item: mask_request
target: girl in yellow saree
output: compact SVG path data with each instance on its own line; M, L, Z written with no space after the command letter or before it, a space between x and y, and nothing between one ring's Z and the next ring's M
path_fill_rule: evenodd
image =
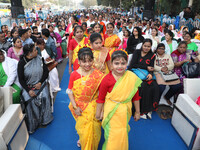
M77 145L81 144L80 145L82 150L97 150L101 135L101 123L95 118L96 108L96 101L98 97L98 88L101 81L104 75L98 70L96 70L92 68L93 62L93 54L91 49L89 48L83 48L78 52L78 56L80 67L78 70L73 72L70 77L69 85L67 91L70 101L69 108L73 116L76 121L76 125L75 127L79 136L80 142L80 144L78 140Z
M112 65L113 69L112 72L105 76L101 83L99 90L99 97L97 101L97 107L96 118L100 120L103 118L102 125L104 129L105 142L102 149L105 150L129 150L128 137L128 133L130 129L128 123L132 114L132 100L135 107L136 113L135 111L134 117L135 121L140 120L140 114L139 101L140 97L139 95L138 88L142 82L135 74L129 71L126 71L127 63L127 56L125 52L121 51L115 51L112 55Z
M100 34L98 33L93 33L92 35L91 33L90 39L90 43L93 50L94 59L94 63L93 67L101 71L102 73L107 74L108 74L111 69L111 64L109 52L107 48L103 47L102 46L102 38Z
M88 44L88 39L86 36L85 38L83 34L83 30L82 26L76 26L74 29L74 37L75 35L74 39L70 40L69 49L69 71L70 75L72 71L71 65L73 64L73 70L77 70L79 68L78 59L78 52L80 48L81 47L82 47L86 44Z
M114 24L110 23L108 23L107 26L107 35L106 33L104 37L105 41L104 46L105 47L109 48L109 52L110 56L111 56L113 52L117 49L118 49L119 46L121 42L120 38L115 34L113 34L114 28Z

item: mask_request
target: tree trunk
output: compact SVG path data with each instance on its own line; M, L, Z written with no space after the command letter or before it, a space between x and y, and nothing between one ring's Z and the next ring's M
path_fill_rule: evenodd
M189 2L188 7L192 7L193 1L194 0L189 0Z

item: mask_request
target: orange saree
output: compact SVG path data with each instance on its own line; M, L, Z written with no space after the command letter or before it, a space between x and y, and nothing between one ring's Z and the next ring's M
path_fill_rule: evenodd
M98 88L102 79L105 75L98 70L94 70L92 73L84 77L78 79L74 81L72 90L74 95L75 101L78 107L82 108L82 112L81 116L76 116L75 112L71 103L69 104L69 108L73 116L76 121L76 125L75 127L79 136L79 138L81 145L81 149L84 150L96 150L98 149L98 145L101 137L101 122L99 121L95 118L96 110L96 101L98 97Z
M121 42L120 38L115 34L114 34L110 36L107 35L107 33L104 37L105 41L104 46L105 47L109 48L109 52L110 56L111 56L114 50L119 47L119 46Z

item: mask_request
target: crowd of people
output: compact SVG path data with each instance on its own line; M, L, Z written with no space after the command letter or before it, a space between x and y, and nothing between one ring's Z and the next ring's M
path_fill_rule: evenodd
M129 130L128 123L132 114L136 122L141 118L146 119L153 119L151 115L153 111L157 110L162 95L167 86L170 86L164 97L169 106L176 102L176 98L183 90L183 79L189 77L185 73L183 67L190 64L190 62L199 63L200 59L199 53L200 35L199 29L195 28L189 31L188 27L184 26L179 30L175 30L173 24L169 25L165 23L161 24L159 20L142 20L136 16L124 16L118 13L89 10L83 10L61 15L49 16L44 20L38 17L23 24L13 24L10 30L7 25L1 26L0 39L0 87L12 86L14 91L13 96L13 103L21 103L25 105L26 121L29 133L33 133L39 126L48 124L53 120L52 109L54 92L60 91L57 65L67 58L69 61L69 72L70 76L68 89L66 91L70 100L69 108L76 122L76 128L79 138L76 145L85 150L94 149L98 149L98 145L101 137L101 124L104 129L105 141L102 149L128 149L128 132ZM164 76L175 74L178 78L166 81ZM167 112L161 112L161 119L167 119ZM200 77L199 73L191 77ZM169 99L175 97L173 102Z

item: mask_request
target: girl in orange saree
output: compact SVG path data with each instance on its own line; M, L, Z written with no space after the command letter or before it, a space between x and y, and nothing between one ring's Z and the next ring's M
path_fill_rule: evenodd
M108 23L107 26L107 34L104 35L104 41L105 39L104 47L110 48L109 49L110 57L111 55L119 46L121 42L120 38L115 34L113 34L114 26L115 28L114 24L110 23Z
M70 101L69 108L73 116L76 121L76 125L75 127L79 136L81 148L83 150L97 150L101 135L101 122L99 121L95 118L96 108L96 101L98 97L98 88L102 79L105 75L99 71L92 68L93 64L93 54L91 49L89 48L82 48L78 53L78 58L80 66L78 70L73 72L70 77L69 85L67 91ZM80 144L78 140L77 145Z
M111 65L109 52L107 48L103 47L102 46L102 36L98 33L93 33L92 35L91 33L90 39L90 43L93 50L94 59L94 63L93 67L101 71L102 73L107 74L108 74L111 69Z
M83 36L83 30L82 26L76 26L74 29L74 37L75 35L74 39L71 40L69 46L69 72L71 75L72 69L71 65L73 64L73 70L77 70L79 68L78 59L78 52L80 48L81 47L82 47L86 44L88 44L88 38Z
M96 33L100 33L100 34L102 38L102 45L104 45L104 35L101 31L101 25L99 23L95 23L92 28L95 34Z
M135 107L135 112L134 117L135 121L140 120L140 106L139 101L140 97L139 95L138 88L142 82L140 78L139 78L133 73L129 71L126 71L127 65L127 56L125 52L121 51L115 51L112 55L111 61L112 67L112 72L105 76L101 83L99 90L99 96L97 102L97 107L96 118L100 120L103 118L102 125L104 129L104 133L105 141L103 145L103 150L129 150L128 137L128 133L130 129L128 123L132 114L132 100Z

